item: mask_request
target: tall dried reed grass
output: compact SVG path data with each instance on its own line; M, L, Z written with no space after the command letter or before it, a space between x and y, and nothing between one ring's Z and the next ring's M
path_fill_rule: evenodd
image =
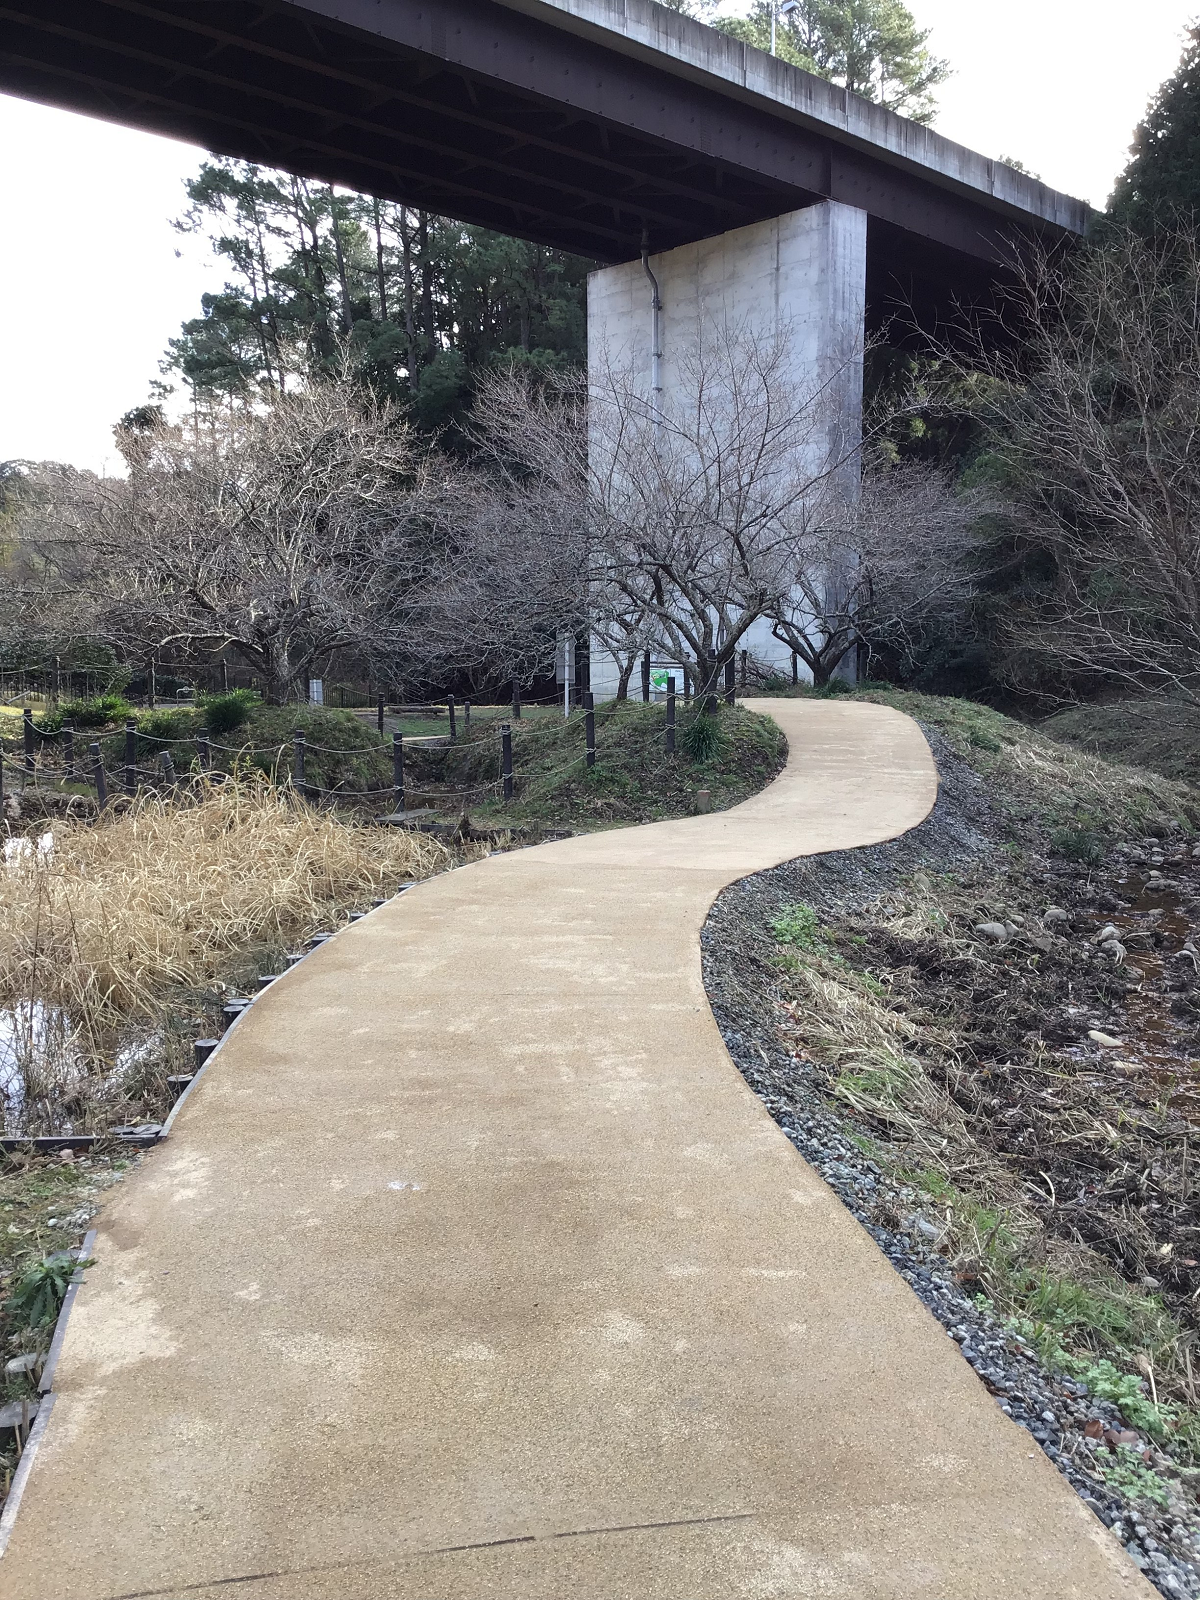
M251 779L206 787L193 797L165 801L152 796L95 823L71 822L55 825L51 851L32 849L0 866L0 1006L40 1005L61 1009L83 1033L157 1015L173 986L210 984L246 946L291 946L316 931L337 909L363 902L402 879L427 877L451 864L450 851L427 835L351 825L297 801L290 791Z

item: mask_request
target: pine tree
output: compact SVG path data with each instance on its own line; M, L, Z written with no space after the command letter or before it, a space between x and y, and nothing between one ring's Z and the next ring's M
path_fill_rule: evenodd
M1109 210L1114 219L1147 234L1176 222L1192 223L1200 219L1200 27L1189 30L1190 39L1176 72L1162 86L1137 129L1131 149L1131 160L1115 186Z
M935 115L934 89L949 76L949 65L928 50L929 30L920 29L902 0L801 0L797 7L776 21L776 54L789 62L847 88L852 93L925 124ZM747 17L716 17L714 27L765 50L770 48L772 6L779 0L756 0Z
M286 391L307 377L343 371L348 357L355 375L379 393L407 405L417 426L435 430L453 421L469 402L475 371L508 360L544 366L582 364L586 342L585 285L590 263L572 255L437 217L414 208L342 191L227 158L211 158L186 186L190 207L178 228L205 234L230 275L221 292L203 295L200 313L171 341L165 367L179 374L199 405Z

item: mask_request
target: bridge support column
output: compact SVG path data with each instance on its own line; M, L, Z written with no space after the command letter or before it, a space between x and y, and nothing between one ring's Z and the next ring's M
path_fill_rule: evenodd
M648 264L659 286L659 363L654 362L653 288L640 259L592 273L588 286L589 376L594 386L602 386L607 372L625 371L647 397L657 374L665 406L689 398L686 387L695 381L695 351L725 329L782 341L797 381L827 384L822 400L825 424L812 448L823 459L842 458L848 492L857 484L858 464L854 451L861 440L863 342L865 321L867 213L837 202L827 202L649 257ZM771 637L770 624L759 620L741 643L755 659L775 668L786 681L791 675L791 652ZM597 700L615 693L618 666L606 650L593 640L592 685Z

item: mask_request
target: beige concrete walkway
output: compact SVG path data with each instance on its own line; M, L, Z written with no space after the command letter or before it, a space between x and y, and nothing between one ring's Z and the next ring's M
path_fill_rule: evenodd
M984 1391L953 1345L766 1115L727 1057L702 991L698 935L712 898L735 877L799 855L882 840L919 823L935 800L935 771L916 725L887 709L833 702L766 702L792 742L788 769L767 791L731 813L576 839L488 860L422 886L341 934L263 996L229 1037L162 1148L105 1203L94 1266L76 1304L55 1386L60 1392L0 1574L3 1600L95 1600L152 1595L297 1600L1087 1600L1153 1595L1109 1536Z

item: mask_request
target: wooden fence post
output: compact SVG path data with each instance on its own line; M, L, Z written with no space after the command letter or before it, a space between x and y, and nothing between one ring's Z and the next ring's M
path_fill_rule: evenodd
M107 805L107 786L100 746L98 742L92 742L89 747L93 770L93 777L99 808L101 812Z
M455 742L457 735L456 708L455 698L453 694L447 694L447 704L449 724L449 735L451 742Z
M651 665L651 652L647 649L642 656L641 669L642 698L644 703L649 703L650 699Z
M25 706L22 713L24 756L24 770L26 783L33 781L35 774L35 734L32 709Z
M61 735L63 742L65 776L68 780L72 780L76 777L74 742L74 728L69 724L64 724L61 730Z
M674 753L676 746L676 680L672 674L667 681L666 721L665 746L667 753Z
M521 705L520 690L518 681L514 678L512 681L511 710L513 720L520 720L521 716Z
M591 690L584 690L583 695L583 701L585 713L586 759L586 766L591 769L595 764L596 748L594 706L594 698Z
M402 732L396 731L392 737L394 807L397 814L403 814L405 807L405 787L403 737Z
M381 693L377 700L377 723L379 736L382 738L385 730L385 698Z
M304 730L296 729L293 736L294 750L293 775L293 783L298 792L302 794L306 793L305 763L306 747Z
M160 759L165 781L169 787L174 788L177 783L177 779L172 757L168 748L161 751Z
M511 801L513 794L513 771L511 730L509 724L501 724L503 792L503 797L506 802Z
M137 724L133 718L126 720L125 729L125 749L124 754L125 776L125 789L127 794L132 796L136 793L137 785L136 758L136 736Z
M798 656L796 651L791 651L791 680L793 686L798 686L799 679L798 674Z
M705 700L704 711L706 715L715 716L719 710L717 692L718 669L716 653L713 649L707 652L706 669Z

